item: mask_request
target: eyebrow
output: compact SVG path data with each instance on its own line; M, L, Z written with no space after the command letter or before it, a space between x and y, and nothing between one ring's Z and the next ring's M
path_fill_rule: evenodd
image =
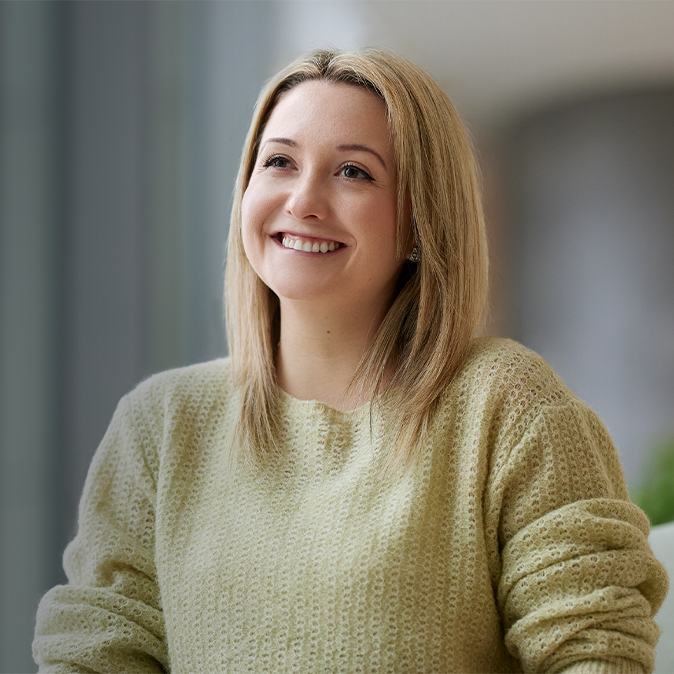
M343 151L361 151L369 153L375 156L386 170L387 170L386 164L380 154L373 149L365 145L361 144L344 144L338 146L338 150Z
M360 144L340 144L337 149L340 151L360 151L369 153L376 157L383 167L387 170L386 164L381 155L373 149L366 145ZM270 143L278 143L295 148L298 146L296 142L291 139L283 137L273 137L266 139L260 149Z
M261 148L267 145L268 143L273 142L283 144L292 147L297 147L297 143L289 138L279 137L273 137L266 139L264 143L262 144Z

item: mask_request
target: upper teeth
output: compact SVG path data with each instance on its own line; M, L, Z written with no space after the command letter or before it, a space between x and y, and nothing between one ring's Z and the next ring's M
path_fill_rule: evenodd
M328 242L324 241L320 243L313 241L305 240L298 237L283 234L282 245L287 248L292 248L296 250L301 250L305 252L321 253L325 253L329 251L334 251L339 245L339 243L332 241Z

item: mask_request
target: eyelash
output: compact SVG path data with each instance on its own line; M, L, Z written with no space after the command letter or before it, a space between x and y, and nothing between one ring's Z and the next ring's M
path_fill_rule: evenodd
M274 161L279 160L289 163L289 160L281 155L276 154L271 156L264 161L263 166L265 168L271 167ZM286 168L286 166L281 167L276 168Z
M340 173L341 173L348 169L356 170L363 177L352 177L344 176L345 179L350 180L366 180L371 182L375 180L371 175L361 168L353 164L346 164L340 168ZM286 168L290 161L281 155L276 154L267 158L263 163L263 167L266 168L273 167L274 162L280 160L287 163L283 166L278 166L275 168Z

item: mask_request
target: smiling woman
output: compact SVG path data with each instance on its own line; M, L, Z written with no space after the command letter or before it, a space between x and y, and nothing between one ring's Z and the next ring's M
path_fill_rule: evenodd
M357 53L317 52L281 71L261 93L245 145L232 213L226 279L226 311L234 377L246 399L235 433L240 438L231 446L252 458L275 452L278 427L274 407L279 387L302 399L318 399L340 410L351 409L387 390L405 391L405 402L396 418L388 464L403 466L421 449L433 408L462 361L486 306L487 252L478 175L470 140L451 102L423 70L385 50L372 49ZM320 221L332 201L334 208L325 225L341 232L349 225L344 241L333 241L344 265L342 276L329 281L327 265L310 279L294 276L300 268L284 265L281 270L288 284L297 283L306 300L320 277L323 290L330 290L331 302L316 312L295 301L287 302L262 281L266 272L255 268L245 248L247 202L258 203L256 185L259 174L271 179L263 163L269 161L283 172L282 184L294 183L284 210L311 205L308 215ZM311 165L308 172L292 162L290 151L322 155L333 153L332 180L313 184L320 177ZM304 237L302 248L321 242L307 237L307 220L293 217ZM385 289L380 276L391 263L396 270L393 286ZM364 171L360 180L344 181L349 163ZM362 233L379 232L358 242L353 237L360 223ZM298 245L290 232L275 231L280 239ZM299 133L311 142L302 148L292 134ZM386 222L395 229L395 236L381 236ZM288 355L297 366L287 372ZM267 147L274 140L279 150Z
M652 670L657 629L652 617L666 594L667 577L648 546L648 519L629 499L615 449L597 417L568 390L542 359L511 341L473 337L485 304L486 248L477 173L468 137L451 103L426 73L391 51L372 49L350 54L322 51L307 55L276 76L261 93L244 149L231 220L225 291L232 357L156 375L122 400L92 464L81 505L79 532L64 556L70 584L50 590L40 605L34 651L43 672L499 672L634 673Z

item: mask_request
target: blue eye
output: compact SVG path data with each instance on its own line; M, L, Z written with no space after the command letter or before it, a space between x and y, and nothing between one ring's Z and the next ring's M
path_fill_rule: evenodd
M367 172L360 168L354 165L348 164L341 169L341 173L345 178L353 180L363 180L373 181L373 178Z
M285 168L289 166L289 160L281 155L273 155L264 162L263 167L267 168L270 167L281 168Z

